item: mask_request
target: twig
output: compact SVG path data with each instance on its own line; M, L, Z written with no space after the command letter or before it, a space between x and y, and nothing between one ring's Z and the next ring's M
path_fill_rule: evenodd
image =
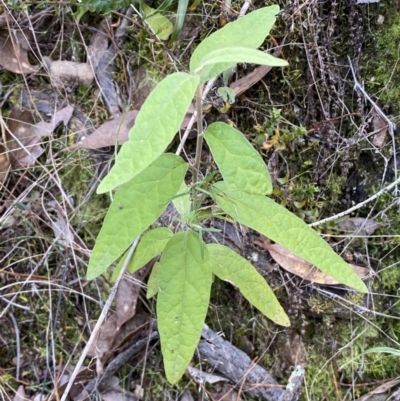
M314 223L309 224L310 227L313 227L321 225L327 222L335 220L347 215L351 213L356 210L357 210L386 193L396 186L400 183L400 178L397 178L396 180L386 187L382 189L378 192L369 198L362 202L350 208L345 211L330 217L324 219Z
M203 124L202 117L203 119L202 110L202 92L203 84L198 84L196 91L196 100L197 122L197 137L196 150L195 159L193 167L194 167L193 174L193 184L196 184L198 180L202 150L204 134L203 131Z
M239 13L239 17L243 17L246 13L252 2L251 0L245 0L245 1Z
M197 118L197 111L195 110L192 117L189 122L183 135L175 155L179 155L182 151L186 141ZM218 77L215 77L209 81L203 91L202 100L204 100L214 85L214 84Z
M61 401L66 401L68 394L71 389L90 348L95 340L100 329L104 321L113 301L117 291L119 283L122 278L127 266L129 263L132 257L140 238L139 235L134 241L129 251L126 259L123 265L116 281L110 292L110 294L104 307L99 318L87 343L79 359L66 387L62 396Z
M9 316L13 324L15 333L16 341L16 380L19 381L20 379L20 366L21 362L20 341L20 334L17 322L12 312L9 312Z

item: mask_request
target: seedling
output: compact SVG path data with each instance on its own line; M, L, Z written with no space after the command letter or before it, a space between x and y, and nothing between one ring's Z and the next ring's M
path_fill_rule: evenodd
M205 244L202 237L204 217L213 215L217 218L227 218L249 227L277 242L339 281L361 292L366 292L367 288L358 276L331 248L318 234L300 219L268 197L273 188L268 170L260 155L240 132L224 123L213 123L203 132L202 127L201 104L202 86L207 81L242 62L281 67L287 66L287 62L255 49L261 45L275 22L278 5L259 9L213 33L198 46L191 57L189 73L179 72L169 75L156 86L143 105L129 134L129 141L123 145L110 172L99 185L97 193L106 193L118 187L98 237L89 262L87 278L93 279L105 272L107 268L119 258L123 261L125 253L137 236L143 236L128 267L131 273L139 269L154 257L161 254L161 259L152 272L149 281L149 295L153 296L157 293L157 316L166 376L171 383L176 383L186 370L198 343L207 312L213 275L233 283L252 304L271 320L282 326L289 326L289 319L265 280L249 262L229 248L219 244ZM198 133L195 160L191 165L179 156L164 152L176 134L195 95L198 115ZM180 221L186 223L186 229L174 233L167 227L148 229L160 216L172 200L180 215ZM222 178L219 182L215 182L218 175L205 177L201 181L200 161L203 139L207 142ZM206 197L214 200L214 206L205 210L200 201ZM185 182L189 167L192 173L189 188Z

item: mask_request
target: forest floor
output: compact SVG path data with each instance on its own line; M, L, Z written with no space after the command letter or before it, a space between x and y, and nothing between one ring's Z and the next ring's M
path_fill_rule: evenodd
M356 5L356 0L253 1L248 10L242 8L250 2L236 1L202 1L188 9L180 36L172 41L163 26L156 34L140 14L140 7L116 10L107 15L85 11L78 2L12 1L0 3L0 124L1 128L0 157L0 388L1 400L60 400L112 288L111 273L89 282L85 278L88 260L111 199L108 195L96 195L96 187L113 163L116 141L122 141L148 94L163 77L176 70L187 71L190 54L202 39L246 11L278 3L282 11L263 46L288 61L289 67L273 69L255 79L249 78L255 66L239 65L226 82L216 80L204 103L205 122L226 121L239 128L256 147L268 165L274 184L273 198L315 228L348 263L359 266L370 292L364 296L328 282L326 277L310 283L288 254L278 264L268 252L268 239L235 226L223 226L224 240L251 261L275 291L291 322L289 329L277 326L253 309L231 284L215 280L206 324L266 370L282 389L297 365L305 369L300 400L400 400L400 248L399 188L394 184L400 162L397 124L400 118L400 13L398 1L388 0ZM191 366L200 370L185 375L178 385L171 386L165 379L159 342L155 332L155 303L144 296L150 264L133 276L126 275L100 335L93 344L69 395L69 399L138 400L256 400L242 381L224 377L196 355ZM236 90L235 102L229 105L216 90L227 85ZM99 376L114 363L119 365L114 375L98 386ZM173 22L178 1L158 13ZM188 158L194 155L195 141L190 134L185 150ZM147 5L157 9L163 1L146 1ZM216 375L198 380L202 370ZM120 303L130 305L128 314L121 312ZM116 330L118 319L123 319L123 331ZM174 152L179 145L178 138L169 148ZM211 168L204 154L203 169ZM129 349L131 353L126 360L120 356Z

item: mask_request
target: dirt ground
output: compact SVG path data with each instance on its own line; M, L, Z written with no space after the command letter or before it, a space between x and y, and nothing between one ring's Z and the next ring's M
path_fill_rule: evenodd
M357 266L370 291L365 297L328 281L326 275L309 282L290 254L273 255L268 239L252 231L211 219L205 223L210 227L221 228L221 239L249 260L267 280L290 318L291 326L286 329L274 325L249 304L231 284L215 280L206 324L216 333L223 334L229 355L225 364L237 365L238 352L271 379L264 393L253 391L261 382L249 382L249 370L239 378L230 376L199 348L188 372L175 387L165 380L156 326L155 303L145 297L146 282L154 261L135 274L124 276L108 316L83 363L68 396L70 400L99 399L108 400L278 400L291 377L300 370L301 392L294 392L291 400L400 400L400 343L399 264L400 223L397 167L400 162L397 124L400 116L400 5L395 0L373 2L351 0L201 1L189 2L182 29L175 41L162 29L155 33L142 14L145 2L173 23L179 1L138 1L124 8L123 1L101 2L80 2L16 1L0 2L0 234L0 388L1 400L60 400L112 289L112 271L91 282L85 279L88 260L111 199L108 195L96 195L96 188L111 166L117 146L124 141L140 107L157 82L173 71L187 71L190 54L206 36L243 14L267 5L280 4L281 14L262 48L288 61L288 68L260 70L251 65L239 65L224 84L222 77L215 81L203 105L205 124L225 120L240 129L264 157L273 179L273 198L315 228L348 263ZM220 96L217 90L227 84L237 93L232 105ZM185 146L186 157L192 158L195 150L195 125ZM214 169L206 149L201 168ZM180 133L186 129L194 110L189 110ZM159 222L167 224L172 218L166 213ZM179 145L178 137L169 150L175 151ZM213 341L204 335L203 346Z

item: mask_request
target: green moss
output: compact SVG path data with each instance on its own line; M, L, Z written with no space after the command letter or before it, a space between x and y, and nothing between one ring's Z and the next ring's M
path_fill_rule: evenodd
M400 16L398 12L393 10L394 6L386 5L380 10L385 18L384 23L380 25L376 32L376 52L375 57L371 57L371 52L366 53L363 64L364 66L362 74L366 80L366 85L370 94L375 94L380 100L381 104L389 104L398 112L400 109L400 75L397 73L400 54Z
M75 207L75 211L71 221L72 225L77 229L87 245L91 248L94 244L94 240L99 232L110 201L106 195L98 195L91 189L98 184L94 178L96 174L93 161L90 156L90 152L85 150L78 150L71 152L65 152L65 157L63 165L59 170L59 174L63 184Z

